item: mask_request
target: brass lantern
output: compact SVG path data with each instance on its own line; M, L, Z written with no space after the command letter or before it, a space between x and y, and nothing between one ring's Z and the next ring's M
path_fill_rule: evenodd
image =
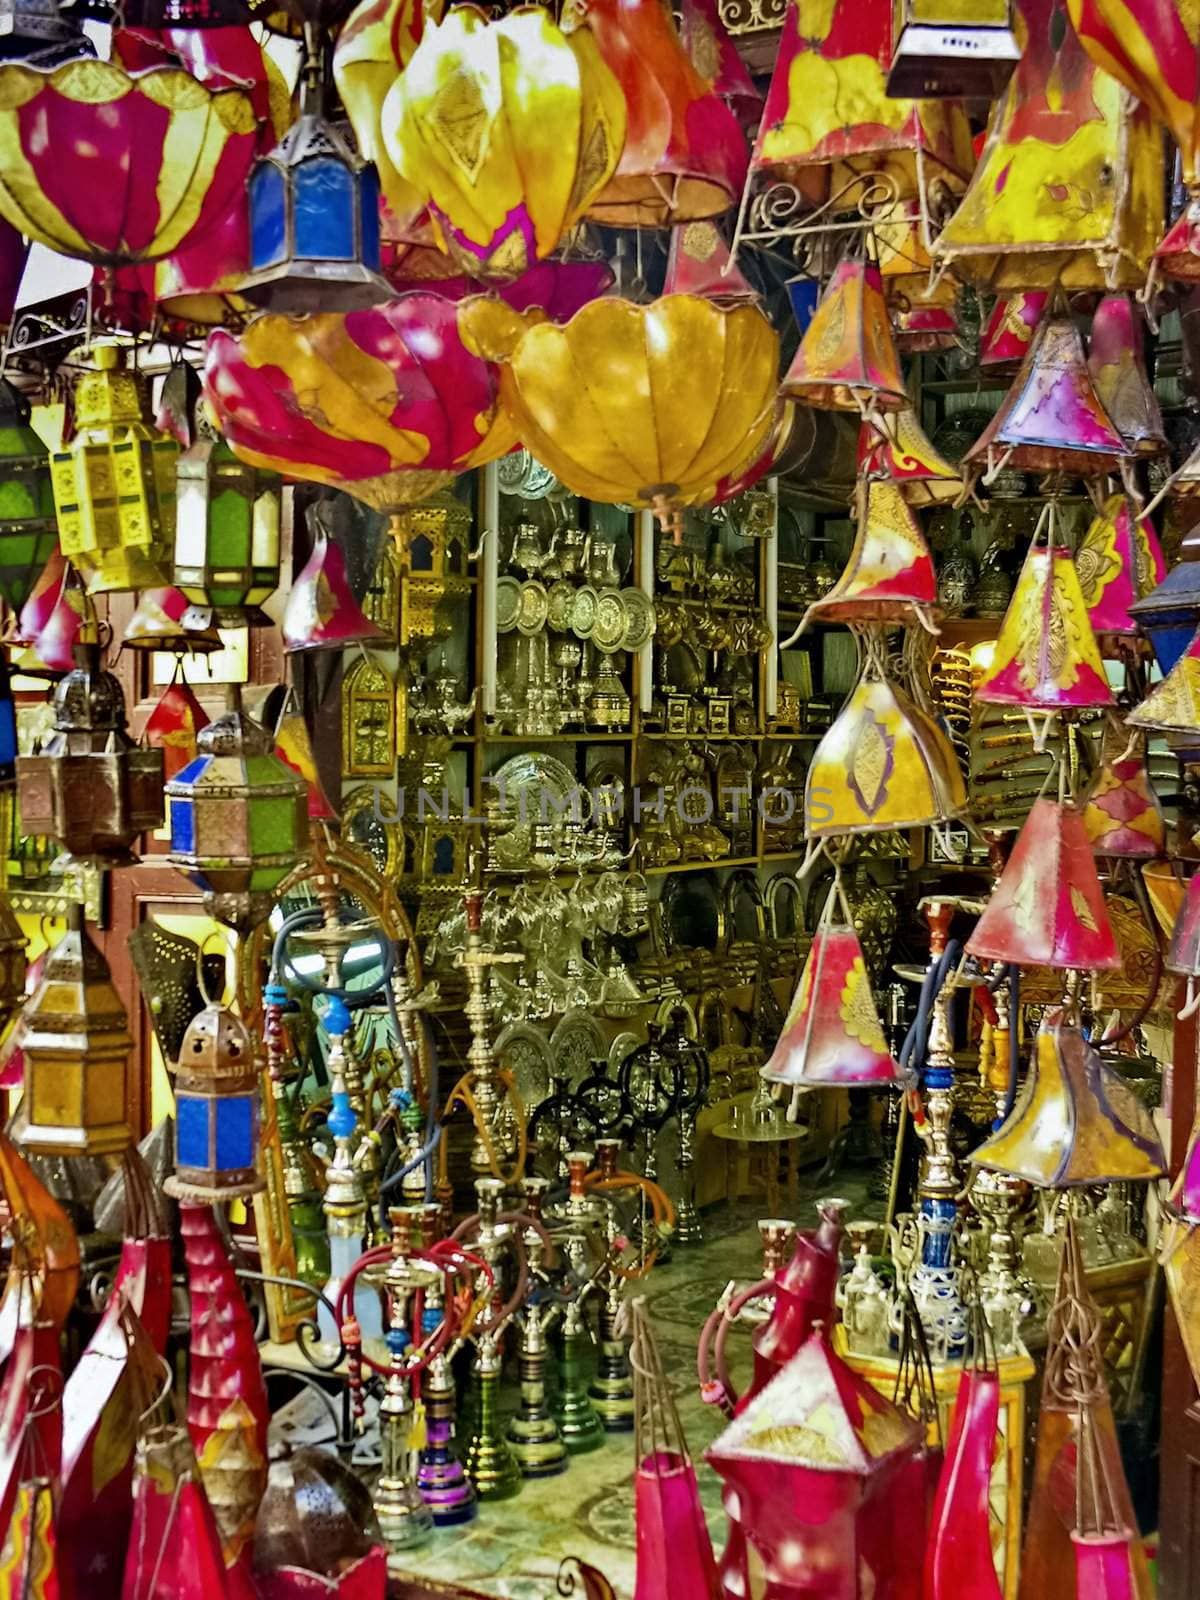
M266 1187L257 1170L259 1135L258 1070L253 1038L241 1019L226 1007L209 1004L192 1019L184 1032L175 1069L175 1127L176 1171L164 1184L165 1192L177 1200L209 1205L250 1196Z
M176 442L149 424L143 414L143 386L138 376L124 366L122 350L114 343L99 343L91 349L92 365L80 375L74 394L76 431L69 445L51 456L52 479L62 553L85 577L90 594L163 587L174 529Z
M232 627L268 625L270 621L260 606L278 587L280 570L280 478L240 460L213 427L203 406L197 416L197 438L178 460L173 583L197 609L193 621Z
M31 425L29 401L8 381L0 378L0 595L17 612L27 600L35 579L50 558L57 540L48 450Z
M205 891L205 904L212 915L233 928L246 932L268 917L276 889L300 859L308 840L308 793L305 781L274 754L271 734L241 709L239 688L232 686L227 711L197 734L199 754L166 785L171 837L170 860Z
M40 982L17 1025L16 1041L24 1058L24 1091L19 1141L26 1149L46 1154L99 1155L124 1151L132 1139L126 1113L126 1063L132 1044L126 1010L114 986L106 960L85 930L82 907L71 905L67 932L48 954Z
M37 754L17 757L16 768L21 825L26 834L51 836L61 845L68 861L111 867L137 862L130 848L139 835L163 824L163 751L136 746L126 731L124 698L118 679L101 668L99 647L93 644L76 645L75 666L56 686L53 703L55 731Z

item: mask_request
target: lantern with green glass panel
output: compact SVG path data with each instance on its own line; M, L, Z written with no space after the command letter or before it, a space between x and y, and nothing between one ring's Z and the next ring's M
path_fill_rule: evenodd
M268 917L278 887L300 859L308 842L308 798L306 782L274 754L272 736L242 709L237 687L229 690L228 710L197 734L198 755L166 785L171 837L170 860L204 891L206 909L220 921L242 932L249 931Z
M15 612L21 610L36 578L52 554L58 538L48 450L31 425L29 403L10 381L0 378L0 595Z
M270 620L260 608L278 586L280 571L280 478L240 460L214 430L202 405L197 416L197 439L180 458L176 475L177 493L173 582L195 609L195 618L227 627L268 625Z

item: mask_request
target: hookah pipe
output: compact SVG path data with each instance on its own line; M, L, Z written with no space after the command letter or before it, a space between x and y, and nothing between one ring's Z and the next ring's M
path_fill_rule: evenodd
M584 1194L626 1192L636 1188L650 1205L652 1224L658 1241L665 1241L676 1228L676 1210L665 1191L652 1179L643 1175L617 1168L616 1162L621 1146L617 1139L606 1139L596 1142L597 1167L583 1178ZM658 1258L659 1246L657 1241L648 1255L635 1267L625 1267L615 1255L611 1260L612 1271L624 1281L637 1281L647 1276Z

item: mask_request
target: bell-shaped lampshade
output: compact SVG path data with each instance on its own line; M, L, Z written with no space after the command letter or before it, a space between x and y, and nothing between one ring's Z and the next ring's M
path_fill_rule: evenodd
M692 64L684 50L670 12L656 0L589 0L581 10L584 27L594 38L601 59L617 79L625 100L627 119L617 170L588 202L587 215L596 222L616 227L657 227L721 215L739 198L746 179L749 151L736 117ZM589 152L591 166L595 168L598 153Z
M1092 631L1098 635L1131 635L1137 633L1137 622L1129 609L1163 582L1165 563L1156 532L1148 518L1139 516L1131 496L1119 493L1108 497L1090 526L1075 556L1075 566Z
M792 1085L834 1086L873 1085L897 1081L901 1073L887 1046L859 939L852 925L822 924L814 936L782 1033L761 1075L767 1080Z
M829 592L808 607L802 627L813 621L840 622L886 622L907 624L929 618L936 607L936 574L927 543L897 484L880 478L859 481L856 534L846 567Z
M1106 295L1094 312L1088 366L1096 394L1131 451L1140 456L1158 456L1166 450L1166 440L1160 410L1146 371L1143 350L1144 329L1142 315L1128 294Z
M907 405L884 420L868 419L863 422L859 439L858 470L859 476L880 477L893 481L909 505L925 507L959 499L963 486L960 474L940 453L925 434L914 408Z
M1126 717L1127 726L1163 733L1180 740L1200 735L1200 631L1192 641L1164 679L1153 687L1141 702Z
M1094 970L1120 967L1121 960L1105 907L1090 844L1079 809L1072 803L1039 798L1031 809L987 905L965 947L970 955L1020 965Z
M190 652L196 654L208 653L223 648L220 635L215 626L188 626L194 615L187 597L177 588L168 587L144 590L139 596L137 608L126 626L121 647L138 650Z
M997 640L992 660L975 690L975 699L982 703L1016 705L1032 711L1078 710L1115 704L1083 600L1078 577L1068 547L1035 543L1029 549Z
M1086 55L1061 0L1021 0L1022 56L1002 98L993 105L986 140L964 198L935 243L935 256L951 264L958 279L1002 293L1055 287L1101 291L1141 288L1163 224L1162 135L1147 107L1139 105ZM1070 180L1048 179L1048 172L1063 173L1069 165Z
M838 265L813 315L780 388L781 394L821 409L895 411L909 403L891 332L878 265L865 260L847 258Z
M663 295L680 293L702 295L718 302L756 300L760 297L731 259L729 248L716 224L706 219L673 227L663 288Z
M994 471L1063 472L1084 476L1114 472L1131 453L1095 392L1087 368L1081 336L1066 309L1050 309L1039 324L1028 353L1004 401L982 435L963 457L963 464Z
M1166 845L1166 821L1151 781L1143 749L1135 748L1124 754L1129 741L1118 724L1118 739L1106 738L1101 763L1087 793L1083 811L1084 828L1097 856L1147 860L1163 857Z
M181 679L168 685L151 711L144 727L143 734L146 744L163 751L164 781L169 781L198 754L197 733L210 722L187 680Z
M311 555L292 585L281 623L285 651L290 653L324 650L340 650L356 643L382 642L386 637L382 629L368 619L351 591L346 573L345 557L340 546L314 514L315 534Z
M1066 1023L1058 1009L1048 1012L1039 1029L1028 1075L1007 1120L970 1156L971 1164L1022 1179L1042 1188L1057 1188L1123 1181L1150 1181L1166 1172L1165 1157L1150 1114L1125 1081L1107 1066L1077 1028Z
M991 376L1014 375L1027 355L1037 327L1049 299L1049 290L1012 293L997 299L985 325L980 340L979 367Z
M838 716L817 747L807 773L805 799L806 836L813 838L917 827L945 821L957 815L966 804L966 793L957 759L944 733L886 678L869 666Z

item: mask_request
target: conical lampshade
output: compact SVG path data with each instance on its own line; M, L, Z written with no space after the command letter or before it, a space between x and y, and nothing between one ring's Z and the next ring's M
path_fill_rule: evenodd
M1114 494L1105 501L1076 553L1075 566L1092 630L1095 634L1134 635L1139 629L1128 607L1149 594L1164 579L1166 567L1158 537L1148 518L1138 516L1134 502L1127 494Z
M1041 797L1034 803L989 901L966 946L968 953L985 959L1032 966L1094 970L1120 967L1121 960L1105 907L1090 844L1078 807Z
M963 463L992 471L1064 472L1084 476L1114 472L1131 453L1096 394L1087 369L1082 339L1069 314L1062 309L1048 312L1040 322L1027 355L1003 403L982 435L963 456Z
M17 653L13 659L13 670L33 674L45 673L56 674L70 672L75 664L74 653L76 644L86 637L85 622L86 604L81 583L71 567L64 563L56 588L39 592L36 587L21 615L20 633L26 635L25 619L28 612L34 621L43 614L42 607L47 594L53 593L52 603L36 631L28 635L28 648Z
M1127 294L1105 296L1094 313L1088 367L1095 392L1130 450L1141 456L1158 456L1166 450L1166 439L1158 403L1148 379L1143 354L1143 318Z
M881 477L893 481L909 504L918 508L957 500L962 491L962 479L958 472L940 453L925 434L914 408L905 406L882 422L868 419L862 424L859 439L858 476Z
M909 624L936 608L936 573L926 541L898 486L884 478L860 482L856 535L845 570L831 589L807 609L802 627L813 621L842 622L889 622Z
M182 680L168 685L151 711L144 728L145 743L163 751L164 781L169 781L198 754L197 734L210 721L189 685Z
M275 754L305 781L308 793L308 815L311 820L331 821L340 815L327 796L320 779L307 723L292 693L279 720L275 733Z
M828 924L816 932L780 1037L761 1075L770 1081L794 1085L871 1085L894 1082L902 1075L888 1049L870 983L860 940L851 925Z
M1037 327L1049 299L1049 291L1027 291L998 298L984 328L980 341L979 367L990 375L1015 375L1028 352Z
M192 653L208 653L222 648L222 642L216 626L188 627L190 601L175 587L144 590L139 596L137 608L126 627L122 641L122 648L153 651L188 651Z
M780 387L781 394L824 410L896 410L909 403L891 332L878 265L868 261L848 259L838 265L814 313Z
M1014 705L1039 712L1107 706L1114 704L1070 552L1065 546L1034 544L1030 547L1002 625L991 662L974 694L978 702Z
M18 642L30 643L45 627L64 588L72 581L66 560L59 547L55 545L20 609L17 622L16 638Z
M812 838L919 827L947 820L963 810L967 796L956 757L944 735L886 678L868 669L817 747L807 773L805 799L806 836Z
M1179 739L1200 734L1200 631L1164 679L1150 690L1143 700L1125 718L1127 726L1161 732Z
M1185 206L1175 223L1171 226L1154 252L1155 265L1162 276L1173 281L1194 281L1200 277L1200 206L1193 197Z
M702 295L719 302L757 300L759 296L736 266L732 265L729 248L715 223L705 220L680 225L672 229L663 294L691 294Z
M1168 971L1193 979L1200 976L1200 873L1194 873L1188 880L1186 889L1171 936L1169 948L1165 963Z
M1089 789L1083 810L1083 823L1093 850L1099 856L1147 860L1161 858L1166 852L1166 822L1157 796L1152 786L1144 754L1140 748L1124 755L1128 740L1122 735L1121 739L1107 741L1101 764Z
M323 650L339 650L356 643L382 642L386 637L381 629L366 617L349 587L342 550L323 528L318 526L310 559L295 580L289 595L281 626L285 650L290 653Z
M1058 1009L1048 1012L1038 1031L1029 1072L1008 1119L970 1156L971 1164L1019 1178L1042 1188L1057 1188L1123 1181L1151 1181L1166 1172L1165 1157L1149 1112L1121 1077L1108 1068L1076 1027L1065 1024Z

